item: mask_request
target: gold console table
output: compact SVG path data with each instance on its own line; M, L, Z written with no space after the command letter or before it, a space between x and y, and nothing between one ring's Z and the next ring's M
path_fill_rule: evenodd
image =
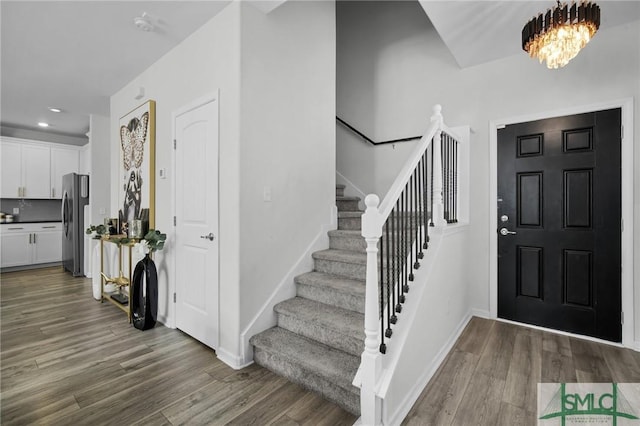
M131 323L131 306L132 302L131 287L132 273L133 275L132 264L132 247L140 240L136 239L132 239L128 242L124 243L119 240L126 235L114 235L110 236L102 236L100 241L101 289L101 303L106 299L125 312L127 315L129 323ZM119 275L115 277L109 277L104 272L104 243L109 243L116 244L118 251L118 267ZM122 265L123 247L128 247L128 275L124 276L122 270ZM118 288L117 292L105 292L105 285L109 283L115 284ZM128 301L123 303L113 298L115 296L120 298L124 295L122 291L124 287L127 287L127 296Z

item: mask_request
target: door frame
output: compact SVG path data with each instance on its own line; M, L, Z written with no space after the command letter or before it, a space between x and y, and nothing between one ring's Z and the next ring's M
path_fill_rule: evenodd
M216 89L200 97L173 111L171 115L172 141L176 141L176 128L175 123L178 116L198 108L210 102L218 101L218 124L219 122L220 106L219 89ZM167 324L170 328L177 329L176 303L174 302L173 295L176 291L177 275L177 255L174 250L172 262L172 272L169 276L169 290L167 297L169 305L168 313L169 317ZM176 181L177 170L176 149L174 148L171 155L171 163L173 173L171 179L171 203L172 217L175 218L177 214L177 199L176 192L177 188ZM167 240L175 242L176 225L174 221L171 230L171 239ZM216 165L219 175L219 164L220 158L219 154L220 146L220 136L219 132L220 126L218 126L218 164ZM220 205L218 201L218 223L220 219ZM220 191L220 180L218 177L218 198ZM218 268L218 284L220 281L220 268ZM220 318L218 318L218 324L220 324ZM175 251L178 248L173 246ZM218 285L218 294L219 292L219 284ZM218 257L218 265L220 263Z
M621 122L624 129L621 144L621 204L622 218L624 226L621 235L621 280L622 310L624 314L624 322L622 326L622 345L640 351L640 347L635 341L634 290L633 284L634 268L634 252L633 248L634 228L633 216L634 196L634 173L633 98L626 98L611 101L523 115L489 121L489 222L488 226L489 246L489 314L491 318L497 318L498 296L498 260L497 256L498 242L497 225L498 221L497 206L497 131L506 125L617 108L621 108Z

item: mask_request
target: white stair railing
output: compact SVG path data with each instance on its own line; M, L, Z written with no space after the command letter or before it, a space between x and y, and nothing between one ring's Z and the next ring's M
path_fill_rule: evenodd
M393 333L393 328L409 290L409 284L413 279L413 271L418 268L429 241L429 228L446 226L444 193L452 200L457 197L455 183L456 179L447 178L443 185L443 176L451 176L457 173L457 157L448 157L458 150L448 148L458 143L446 131L440 105L435 105L428 129L417 145L382 201L374 194L369 194L365 199L366 210L362 217L362 235L365 239L367 252L365 307L365 347L361 357L361 364L359 372L361 407L361 425L380 425L382 421L382 401L377 395L376 390L382 376L382 358L386 350L385 338L389 339ZM444 130L447 144L443 165L442 139ZM447 203L447 215L454 214L450 211L457 203Z

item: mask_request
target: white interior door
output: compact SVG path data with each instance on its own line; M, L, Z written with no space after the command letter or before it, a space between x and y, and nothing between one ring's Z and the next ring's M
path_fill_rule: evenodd
M218 346L219 273L218 214L218 100L214 100L178 115L175 120L176 144L176 322L176 327L214 349Z

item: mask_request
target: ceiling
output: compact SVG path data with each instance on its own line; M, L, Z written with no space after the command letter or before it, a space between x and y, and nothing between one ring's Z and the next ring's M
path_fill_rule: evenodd
M554 0L514 1L437 1L419 0L438 33L451 52L460 67L465 68L517 54L523 54L521 43L521 32L524 25L533 17L556 5ZM600 31L604 32L610 28L640 19L640 1L622 1L598 0L597 3L601 10L601 22Z
M0 4L1 94L0 122L5 128L36 129L39 121L52 123L47 132L72 136L83 136L88 130L90 114L109 115L109 98L117 91L224 8L231 0L169 1L43 1L1 0ZM520 53L520 32L525 22L555 2L551 1L423 1L421 3L433 25L461 67L468 67ZM598 1L602 11L601 31L640 18L640 1ZM132 21L140 15L147 13L156 30L149 32L140 31ZM251 3L267 13L285 0L257 0ZM62 108L62 113L49 112L48 107Z
M6 127L36 129L39 121L52 123L47 132L83 137L89 129L89 114L109 115L110 96L117 91L224 8L231 1L14 1L2 0L0 4L1 22L0 30L1 40L1 123ZM140 16L146 11L156 30L149 32L140 31L134 24L134 18ZM48 107L62 108L62 113L49 112Z

